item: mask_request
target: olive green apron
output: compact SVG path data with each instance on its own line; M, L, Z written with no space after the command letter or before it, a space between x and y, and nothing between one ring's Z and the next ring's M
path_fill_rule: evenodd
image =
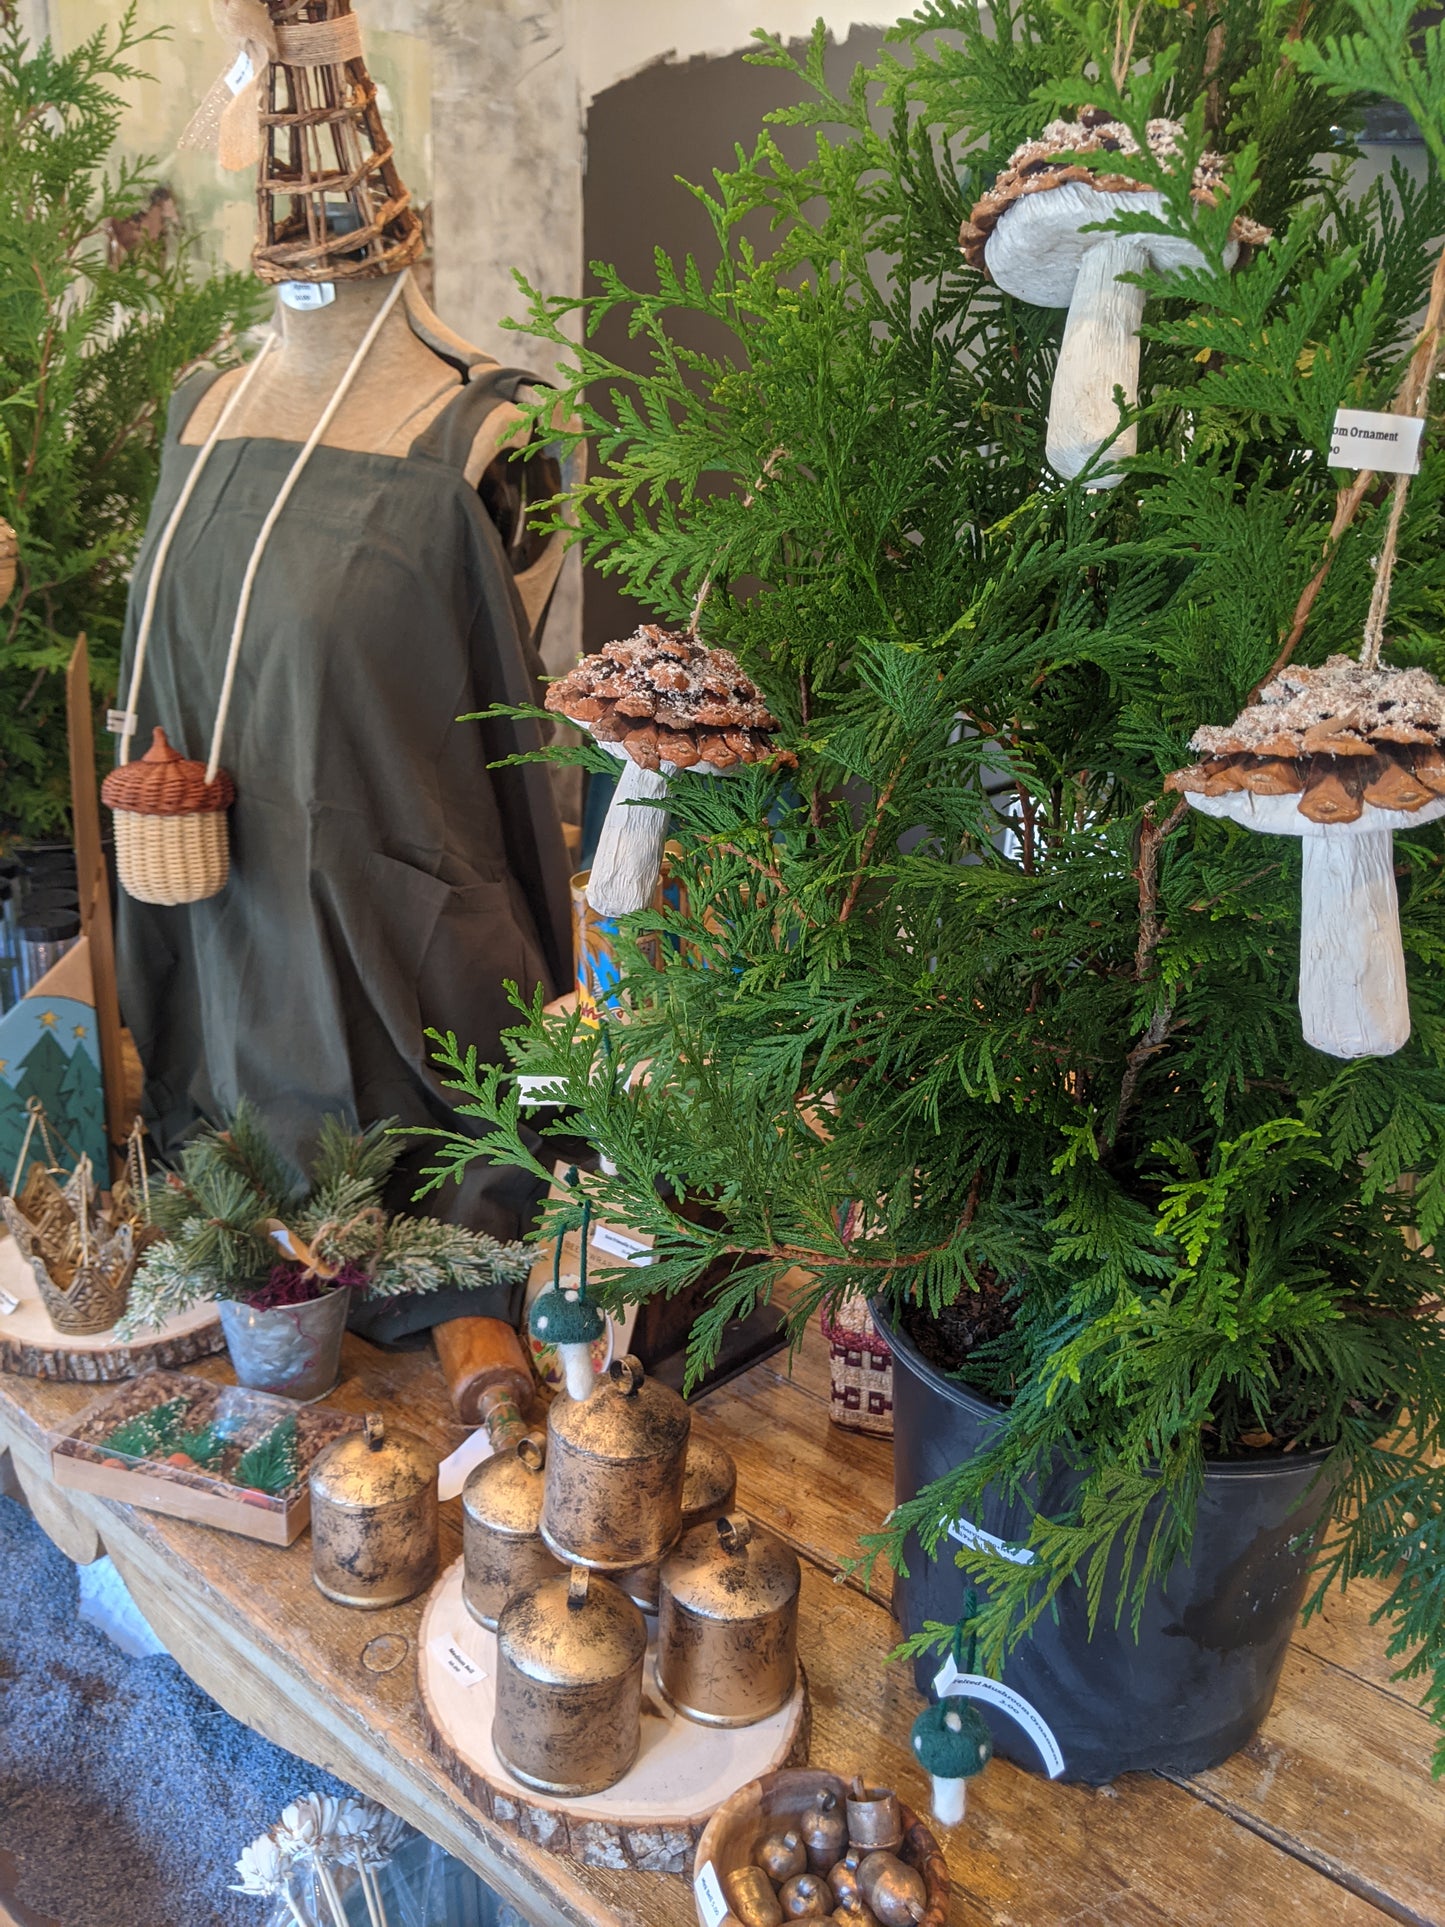
M146 1069L147 1110L157 1150L169 1156L199 1119L223 1117L243 1094L258 1105L286 1153L303 1160L324 1113L424 1127L459 1123L429 1059L428 1027L453 1031L485 1061L500 1058L499 1032L515 1020L504 984L551 995L570 980L568 863L545 765L490 769L497 759L540 744L536 725L458 723L456 718L492 705L538 702L540 667L497 529L462 470L485 418L532 378L484 365L402 457L318 447L273 535L260 571L243 642L221 761L236 781L230 881L216 898L168 908L121 899L118 939L122 1008ZM206 756L242 576L262 522L298 453L292 442L239 438L218 443L179 527L162 577L138 710L137 754L158 721L187 756ZM512 1238L530 1219L534 1190L515 1170L479 1162L425 1207L469 1227ZM182 385L172 403L159 486L133 584L121 685L125 682L154 545L198 451L179 439L212 374ZM422 1300L381 1321L387 1335L459 1312L502 1310L506 1292ZM423 1142L405 1155L391 1201L405 1204L429 1155Z

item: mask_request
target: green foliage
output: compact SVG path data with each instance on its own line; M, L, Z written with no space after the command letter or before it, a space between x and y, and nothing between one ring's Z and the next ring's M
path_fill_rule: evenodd
M1445 158L1433 133L1422 182L1397 169L1351 199L1349 131L1370 91L1405 101L1429 129L1445 126L1440 29L1411 40L1403 0L1141 8L1129 67L1114 56L1129 21L1075 0L926 0L879 66L832 90L821 27L801 59L762 36L757 59L796 74L804 103L777 118L817 131L811 155L791 166L768 130L697 195L714 229L716 262L657 260L657 288L630 289L604 264L586 301L534 300L530 322L573 368L563 387L601 458L572 502L589 560L673 621L711 581L700 624L759 680L800 763L795 774L677 775L669 789L685 908L629 919L621 950L628 1019L605 1030L524 1007L501 1070L444 1036L436 1056L467 1120L492 1134L439 1139L430 1179L445 1184L481 1153L547 1174L523 1133L517 1072L548 1080L564 1109L552 1132L587 1136L617 1170L586 1185L594 1208L654 1234L656 1263L622 1281L630 1294L674 1293L729 1259L691 1343L696 1374L722 1331L801 1264L816 1281L789 1309L796 1334L821 1302L862 1290L914 1321L1004 1281L1009 1327L966 1359L967 1380L1008 1408L996 1445L901 1508L863 1554L902 1562L910 1532L932 1551L985 1489L1023 1498L1061 1461L1088 1471L1070 1508L1032 1518L1033 1564L960 1553L987 1596L975 1629L988 1666L1076 1581L1096 1613L1127 1622L1189 1539L1207 1462L1271 1449L1318 1450L1333 1497L1320 1583L1371 1573L1389 1587L1397 1651L1445 1716L1444 1331L1433 1242L1445 1235L1445 832L1433 825L1395 839L1415 1036L1389 1061L1338 1063L1305 1046L1297 1017L1300 847L1192 814L1162 789L1199 723L1231 720L1275 658L1325 546L1341 479L1326 456L1336 406L1383 407L1398 388L1445 223ZM1019 138L1086 100L1134 127L1163 111L1229 155L1228 191L1209 212L1142 154L1126 166L1161 192L1162 213L1121 222L1201 238L1205 266L1147 282L1135 456L1117 489L1059 483L1043 464L1044 421L1062 317L1009 298L961 262L957 226ZM1392 611L1391 659L1445 670L1445 464L1434 423L1408 502ZM1300 661L1357 650L1388 502L1377 487L1343 540L1305 628ZM596 351L597 321L620 309L648 357L640 378ZM1273 241L1225 272L1224 231L1242 207L1274 226ZM549 1204L544 1236L580 1223L577 1195ZM682 1192L710 1208L700 1225L670 1207Z
M0 513L15 527L19 544L19 581L0 615L0 784L7 826L31 835L54 829L68 818L63 672L77 633L87 632L97 697L114 691L129 573L156 478L165 404L179 376L202 358L236 355L236 333L255 318L259 292L247 275L195 276L188 241L142 240L128 252L111 246L111 224L143 213L156 185L151 162L111 164L122 104L118 90L140 73L131 56L146 42L131 8L62 57L48 43L28 45L11 8L0 19Z
M171 1451L176 1446L178 1429L188 1408L185 1397L177 1397L156 1406L125 1421L102 1440L100 1449L131 1457L142 1458Z
M150 1218L162 1238L147 1249L137 1270L120 1330L129 1335L161 1323L205 1298L244 1299L257 1293L285 1254L272 1235L278 1224L304 1243L328 1276L345 1266L363 1272L367 1290L381 1297L478 1287L525 1276L530 1260L527 1249L433 1220L387 1213L382 1194L401 1147L388 1119L356 1131L335 1115L322 1120L309 1173L298 1172L275 1150L257 1109L244 1099L225 1125L205 1127L183 1148L176 1169L151 1187Z
M231 1476L235 1484L257 1490L272 1496L280 1496L298 1483L299 1475L298 1427L295 1416L287 1416L270 1429L259 1441L240 1456Z

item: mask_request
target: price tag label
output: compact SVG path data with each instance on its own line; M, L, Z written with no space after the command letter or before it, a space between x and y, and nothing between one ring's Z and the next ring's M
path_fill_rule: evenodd
M595 1227L591 1232L589 1241L592 1246L610 1255L621 1258L634 1265L649 1265L652 1261L651 1249L645 1241L616 1227L603 1224Z
M472 1687L480 1683L486 1674L452 1640L439 1640L432 1643L431 1649L433 1656L444 1669L466 1687Z
M462 1445L440 1463L438 1470L438 1498L443 1502L459 1496L472 1469L491 1456L493 1450L487 1429L484 1425L478 1427Z
M232 66L225 75L225 83L233 95L237 95L255 78L255 67L249 52L243 48Z
M522 1073L517 1076L516 1081L520 1104L524 1108L538 1105L559 1103L565 1093L565 1084L562 1080L537 1073Z
M980 1701L995 1708L1012 1719L1026 1731L1036 1746L1050 1779L1057 1778L1063 1773L1065 1763L1062 1751L1052 1730L1031 1702L1001 1682L982 1675L962 1673L951 1656L934 1678L934 1689L939 1698L958 1696Z
M280 283L279 292L282 303L294 311L307 311L320 309L332 304L337 297L334 283L319 283L296 281Z
M721 1923L727 1918L730 1911L713 1862L707 1861L695 1879L694 1886L699 1910L707 1927L721 1927Z
M106 728L109 733L123 737L133 735L137 727L138 717L128 717L126 711L119 709L109 709L106 718Z
M966 1548L989 1551L1016 1564L1024 1565L1035 1563L1036 1555L1028 1547L1008 1542L963 1517L959 1517L948 1526L948 1536Z
M1408 474L1418 473L1424 420L1419 417L1340 408L1333 424L1329 456L1330 465L1357 470L1368 469L1383 473Z
M13 1313L18 1309L19 1301L16 1297L6 1290L0 1288L0 1316L7 1316Z

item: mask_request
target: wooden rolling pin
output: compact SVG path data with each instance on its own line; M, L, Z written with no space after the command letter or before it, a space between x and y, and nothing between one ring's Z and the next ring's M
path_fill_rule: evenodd
M534 1391L534 1377L516 1331L505 1321L484 1317L464 1317L443 1322L432 1328L438 1357L459 1417L469 1425L486 1425L494 1450L499 1452L514 1444L529 1428L523 1415Z

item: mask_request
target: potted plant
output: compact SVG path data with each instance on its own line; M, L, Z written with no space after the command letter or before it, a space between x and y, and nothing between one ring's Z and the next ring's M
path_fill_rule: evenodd
M860 1555L899 1567L896 1601L922 1685L966 1618L983 1665L1035 1701L1075 1778L1217 1762L1263 1719L1299 1606L1362 1574L1387 1586L1391 1652L1445 1716L1441 1271L1429 1247L1445 1233L1445 898L1439 825L1400 833L1393 844L1414 1034L1394 1055L1343 1061L1305 1043L1299 1015L1300 841L1203 818L1165 787L1199 724L1227 724L1275 667L1357 650L1394 486L1329 463L1336 408L1387 409L1416 348L1445 222L1445 41L1398 0L1339 5L1094 9L925 0L879 65L833 88L821 28L801 60L764 37L754 59L796 73L807 97L774 122L816 133L810 153L790 160L768 131L700 196L715 230L717 262L659 262L657 291L635 291L605 266L586 301L535 300L529 324L572 356L565 398L607 457L569 504L589 555L665 619L730 649L761 687L798 768L673 773L665 794L685 907L625 920L622 1022L521 1013L509 1067L487 1072L451 1037L437 1047L465 1111L495 1127L485 1152L532 1168L517 1072L605 1154L591 1204L654 1235L653 1263L615 1286L632 1297L677 1291L719 1259L732 1260L691 1341L700 1364L722 1327L802 1267L813 1282L790 1302L795 1334L820 1304L863 1291L896 1348L897 1508ZM1054 153L1102 127L1110 144L1071 163L1151 191L1138 212L1101 205L1097 231L1150 241L1112 283L1140 338L1137 370L1094 397L1088 449L1045 459L1064 310L1008 293L960 254L959 233L1017 153L1059 115ZM1428 435L1398 534L1389 660L1440 669L1444 459ZM1354 131L1371 94L1406 104L1422 130L1421 168L1354 183ZM618 308L646 352L640 371L603 357L593 324ZM464 1137L439 1144L430 1181L443 1184L479 1151ZM707 1222L681 1222L661 1201L669 1186L708 1203ZM1036 1764L1032 1744L1001 1723L999 1748ZM546 1233L577 1221L577 1198L550 1206ZM1194 266L1156 266L1155 236Z
M381 1197L402 1145L387 1119L357 1132L333 1115L322 1119L310 1168L303 1176L276 1152L253 1106L243 1102L224 1126L205 1128L183 1148L176 1170L150 1185L147 1213L153 1236L138 1267L119 1331L125 1338L208 1299L216 1298L233 1367L241 1385L306 1401L326 1395L338 1377L342 1335L354 1292L382 1298L518 1280L530 1267L528 1251L432 1218L386 1213Z
M5 302L0 325L0 516L15 540L13 584L0 598L0 824L26 841L70 829L64 674L78 632L86 632L96 698L108 702L115 687L129 576L158 472L166 405L179 378L204 359L237 355L239 334L260 316L261 291L249 273L196 273L196 248L150 160L120 161L115 152L127 85L142 76L136 55L164 32L141 32L134 3L67 52L28 41L16 7L0 8L0 259L4 260Z

